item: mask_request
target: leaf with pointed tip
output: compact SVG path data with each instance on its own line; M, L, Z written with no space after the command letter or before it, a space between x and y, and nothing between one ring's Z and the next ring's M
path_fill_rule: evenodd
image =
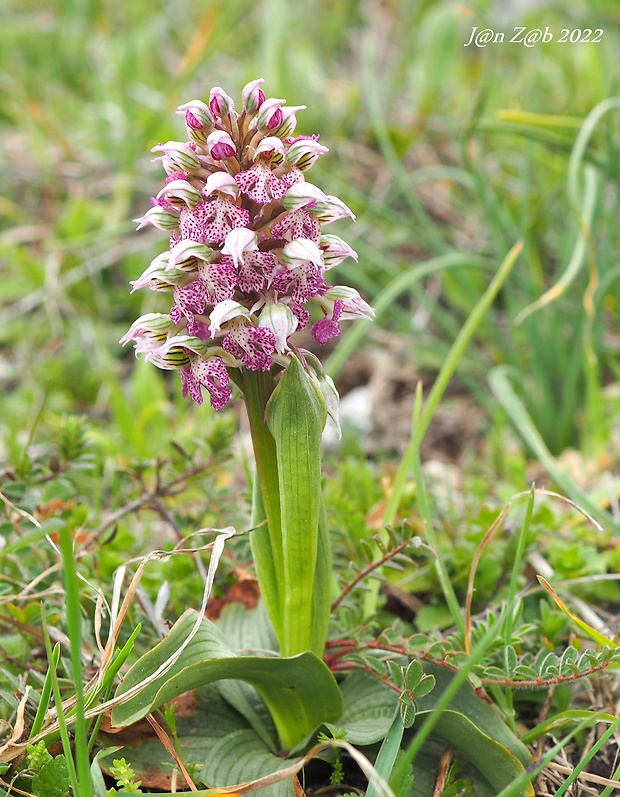
M528 749L508 727L502 718L497 708L479 697L470 683L466 682L443 712L432 733L451 744L464 758L471 762L494 788L501 789L508 785L532 763ZM425 661L424 668L426 674L435 676L436 686L430 693L416 701L419 717L433 712L439 699L454 676L445 667ZM529 797L534 794L530 786L525 786L519 793L519 797Z
M321 451L322 433L326 418L326 405L319 389L308 375L298 358L293 357L268 401L266 408L267 425L275 441L279 486L282 538L282 617L281 650L286 657L312 648L319 655L323 655L330 608L329 592L319 603L314 587L319 549L319 527L321 516ZM324 556L321 560L321 576L325 575Z
M134 664L117 690L116 696L120 697L139 684L147 682L139 692L115 707L112 713L112 724L119 726L125 726L135 722L178 695L206 684L228 679L243 681L253 686L268 707L277 729L281 745L286 748L293 747L309 735L322 723L339 720L343 707L342 698L335 679L324 662L310 651L290 658L247 656L235 656L227 646L218 628L206 618L202 619L198 631L184 649L171 669L149 682L148 678L173 657L190 634L196 622L197 612L189 609L176 623L167 637Z

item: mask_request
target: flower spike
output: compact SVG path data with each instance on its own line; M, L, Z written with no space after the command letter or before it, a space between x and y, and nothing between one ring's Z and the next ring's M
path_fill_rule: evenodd
M374 316L372 309L353 288L326 284L326 273L349 257L358 260L355 251L337 235L324 233L324 226L343 218L356 218L344 203L306 180L307 173L319 157L329 152L316 134L294 136L298 114L306 106L286 106L284 99L266 98L261 77L242 88L240 112L224 89L216 85L205 100L194 99L179 106L177 112L184 118L188 141L169 141L152 148L165 171L164 184L143 216L135 220L139 227L153 226L169 234L170 248L155 258L141 276L130 282L134 291L143 288L169 294L169 313L148 313L134 322L120 343L133 342L136 352L161 369L179 371L184 395L201 404L208 393L212 407L219 411L230 399L232 369L278 373L291 362L294 334L310 324L313 339L321 345L339 334L343 321ZM338 395L308 354L304 365L336 409ZM312 305L320 311L318 318L307 309Z

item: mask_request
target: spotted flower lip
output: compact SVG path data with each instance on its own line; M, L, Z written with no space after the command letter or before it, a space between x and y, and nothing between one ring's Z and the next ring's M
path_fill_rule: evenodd
M213 87L206 100L195 99L178 106L177 113L184 118L188 141L168 141L152 148L165 172L164 186L151 200L152 207L134 221L142 228L151 225L169 234L170 244L131 285L134 291L145 288L168 294L171 302L169 313L149 313L134 321L120 343L134 342L135 350L159 368L179 371L183 395L201 404L208 394L211 405L218 411L231 399L229 377L233 369L278 372L287 367L294 345L291 337L308 326L315 341L322 344L340 334L342 321L373 317L372 309L355 289L327 284L325 274L346 259L357 262L357 254L340 236L323 232L323 227L341 219L355 220L354 212L338 199L307 180L309 169L329 151L317 134L295 136L298 114L305 106L287 106L284 99L266 97L263 78L257 78L242 88L240 110L222 87ZM335 389L324 380L330 403L334 404ZM317 373L308 353L308 369Z

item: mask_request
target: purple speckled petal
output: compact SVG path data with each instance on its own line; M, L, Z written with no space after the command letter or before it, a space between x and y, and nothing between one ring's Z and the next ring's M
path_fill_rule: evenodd
M247 195L250 199L258 204L264 205L275 199L281 199L290 187L285 180L274 174L269 165L262 160L258 160L250 169L238 173L235 177L237 184L242 192Z
M222 343L223 348L242 361L245 366L251 370L269 370L273 364L272 356L276 349L276 335L268 328L251 326L240 319L235 319L227 328L227 334Z
M335 300L331 318L328 316L314 323L311 330L313 338L322 345L329 339L336 337L340 334L340 326L338 322L343 310L343 302L340 300Z
M243 260L238 269L237 279L237 283L240 289L245 293L257 292L264 289L276 266L276 262L274 256L270 253L257 252L245 252L243 255Z
M195 335L196 331L195 325L194 312L200 315L204 314L208 297L207 292L207 287L202 279L198 278L188 285L184 287L175 287L174 292L174 304L170 312L170 316L175 325L179 323L184 316L187 320L187 330L190 335Z
M272 284L275 290L281 293L290 295L295 303L302 305L311 297L324 294L328 286L324 283L322 271L316 264L309 263L290 269L283 268L277 272L273 279Z
M218 411L229 401L231 394L226 366L221 358L215 357L205 360L195 356L191 361L189 366L179 371L183 387L181 396L185 397L189 394L191 398L199 404L203 404L203 397L201 387L205 387L209 393L211 405Z
M207 295L207 299L210 304L215 304L233 298L234 293L237 282L237 276L234 267L223 258L220 263L201 263L198 268L198 272L202 281L205 286Z
M309 212L305 209L300 209L289 213L276 224L274 226L272 230L272 237L279 239L283 239L289 241L300 238L306 238L311 240L318 245L321 239L321 230L319 221Z
M236 205L233 201L222 195L217 195L214 199L207 202L198 203L193 209L186 208L181 211L179 225L182 239L188 239L207 244L216 244L221 243L233 228L244 227L249 223L249 211Z

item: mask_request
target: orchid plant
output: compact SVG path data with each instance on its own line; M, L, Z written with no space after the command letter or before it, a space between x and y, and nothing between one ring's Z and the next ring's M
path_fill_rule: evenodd
M152 206L138 221L139 229L150 224L170 234L170 245L133 284L133 290L145 288L170 293L172 305L169 313L149 313L136 320L122 340L159 368L179 371L183 394L202 404L205 390L215 411L227 405L236 385L247 407L256 461L253 514L252 550L263 599L284 658L310 651L322 658L326 640L330 608L331 555L321 495L321 435L328 415L338 424L338 394L317 357L293 343L293 334L309 326L313 339L320 345L339 335L341 320L373 317L373 310L353 288L327 284L327 272L347 258L358 259L354 250L337 235L322 232L325 225L355 216L345 204L306 180L306 174L319 157L328 151L317 136L294 136L298 113L304 106L286 107L283 99L265 98L260 78L244 86L240 113L222 87L212 88L208 103L196 99L180 106L190 141L164 143L153 148L167 175L162 189L151 201Z

